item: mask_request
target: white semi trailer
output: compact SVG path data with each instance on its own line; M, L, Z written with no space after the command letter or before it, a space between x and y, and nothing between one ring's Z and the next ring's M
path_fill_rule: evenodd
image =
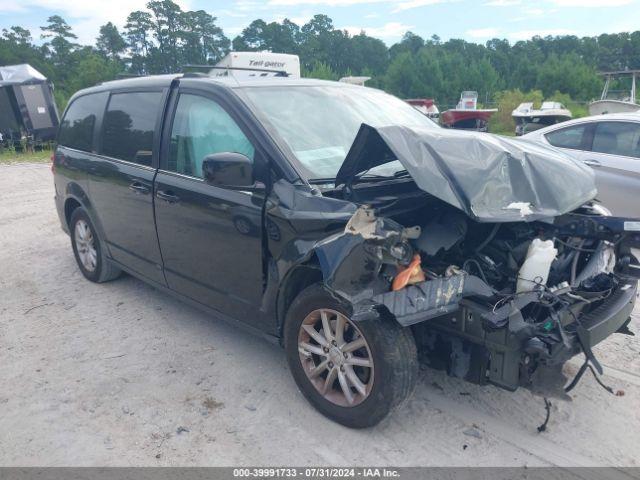
M291 78L300 78L300 61L297 55L279 53L263 52L231 52L218 63L209 73L214 76L224 76L231 75L239 79L246 79L255 78L285 74Z

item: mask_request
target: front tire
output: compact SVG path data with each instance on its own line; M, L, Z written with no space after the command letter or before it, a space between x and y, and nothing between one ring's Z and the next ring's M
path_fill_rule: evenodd
M121 270L114 266L107 258L104 251L102 242L92 222L84 208L78 207L72 213L69 224L72 247L76 261L80 270L84 277L93 282L100 283L112 280L120 276Z
M418 373L418 364L415 340L410 330L388 320L353 322L349 319L349 310L320 285L312 285L299 294L287 312L284 335L286 355L292 375L302 393L312 405L324 415L340 424L353 428L364 428L376 425L410 396L414 389Z

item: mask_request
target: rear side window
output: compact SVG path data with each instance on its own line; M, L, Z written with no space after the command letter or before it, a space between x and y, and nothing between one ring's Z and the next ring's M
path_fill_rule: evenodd
M102 153L107 156L148 166L151 165L153 153L153 140L157 117L162 101L162 92L129 92L112 94L105 115L103 128Z
M583 149L583 140L587 125L587 124L566 128L549 133L545 135L548 142L555 147L574 149L579 150Z
M74 100L68 108L59 128L58 143L60 145L88 152L92 152L93 135L97 117L104 111L106 98L106 94L102 93L92 94L82 96Z
M597 125L593 139L592 152L640 158L640 124L628 122L603 122Z

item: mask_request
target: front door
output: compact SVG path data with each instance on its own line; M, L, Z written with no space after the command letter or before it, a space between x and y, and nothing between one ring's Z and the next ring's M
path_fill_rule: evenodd
M206 155L223 152L242 153L255 162L259 154L240 126L221 104L212 97L203 96L193 91L181 90L173 103L175 110L173 118L165 130L165 136L170 138L155 183L155 210L157 230L163 259L165 276L170 288L190 298L235 318L265 328L259 311L263 288L262 242L262 212L265 194L224 189L207 184L203 179L202 162Z

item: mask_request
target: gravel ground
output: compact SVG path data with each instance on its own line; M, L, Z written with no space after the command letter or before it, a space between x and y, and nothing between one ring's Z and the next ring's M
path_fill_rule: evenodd
M424 370L414 398L404 407L372 430L352 431L328 421L309 406L294 386L281 348L210 317L128 276L100 286L84 280L76 267L67 236L60 229L54 206L51 174L47 165L17 164L0 167L0 466L120 466L315 465L476 466L593 465L640 466L640 339L616 334L598 347L596 353L605 365L605 382L625 392L625 396L610 396L588 375L572 394L573 402L553 402L548 432L540 434L535 430L544 418L543 401L522 390L512 394L490 386L477 387L428 369ZM640 312L636 309L632 329L638 331ZM575 374L578 359L566 368Z

